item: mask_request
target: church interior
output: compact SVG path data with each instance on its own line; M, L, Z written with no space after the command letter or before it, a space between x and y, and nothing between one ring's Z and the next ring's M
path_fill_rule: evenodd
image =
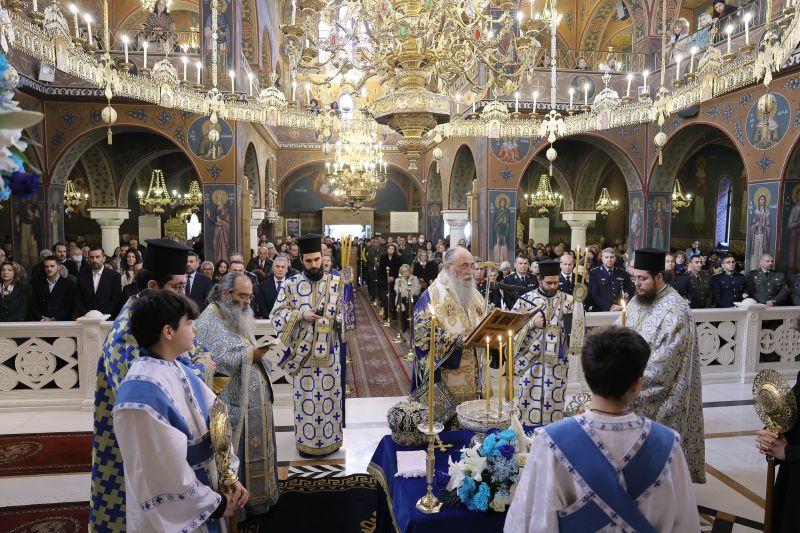
M643 399L663 360L656 353L682 354L699 377L701 455L684 448L687 461L700 457L704 482L690 485L699 532L800 531L800 515L787 503L798 494L789 469L800 455L796 402L800 337L800 6L793 0L117 0L0 0L0 524L0 531L124 531L125 507L132 508L131 480L99 479L104 451L97 429L100 370L112 358L120 321L130 313L144 273L166 267L147 253L154 238L181 244L190 264L179 287L204 315L235 296L240 280L250 288L239 311L249 312L243 363L267 376L259 437L274 444L261 477L276 475L279 495L267 510L239 520L238 531L514 531L558 531L515 522L508 508L526 463L515 466L511 495L494 487L488 509L449 487L464 449L519 425L515 446L542 437L549 423L580 416L596 407L581 359L592 334L617 325L639 333L653 349L643 380ZM660 346L661 329L645 330L648 279L680 300L658 328L680 321L687 348ZM316 267L335 305L328 324L324 303L315 317L280 318L306 297ZM467 253L474 300L436 296ZM675 387L648 417L671 428L689 375L671 374ZM209 354L204 381L227 403L224 380L251 379L250 374L224 376L212 347L194 347ZM568 302L568 322L546 304L541 326L527 313L529 291ZM222 503L176 530L228 531ZM766 458L757 438L763 428L783 437L786 460ZM295 353L328 349L331 373L319 378L319 353L293 367ZM245 440L231 444L241 464L239 479L254 498L244 473L253 453ZM638 269L641 249L666 252L665 267ZM471 401L489 418L491 398L498 402L492 423L466 424ZM533 368L549 368L558 384L527 388ZM516 325L485 330L501 339L474 334L493 316ZM473 353L466 386L451 386L468 356ZM549 334L555 335L554 368L545 362ZM559 276L557 295L547 294L546 279ZM116 491L114 498L95 504L96 491ZM321 253L321 267L306 262ZM312 505L326 511L307 517Z

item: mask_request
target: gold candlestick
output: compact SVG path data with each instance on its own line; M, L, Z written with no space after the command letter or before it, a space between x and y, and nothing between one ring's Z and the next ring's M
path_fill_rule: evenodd
M429 385L428 396L429 418L429 432L433 432L433 423L435 415L434 406L434 385L435 363L435 343L437 323L437 319L433 307L429 304L429 308L431 315L430 341L429 348L428 378Z
M397 325L398 329L397 333L395 337L391 342L395 344L400 344L404 342L402 335L402 303L403 299L401 294L397 294L397 304L396 308L397 318Z
M486 335L485 371L484 386L484 396L486 405L487 415L490 408L491 391L490 376L490 337Z
M514 355L513 350L513 333L510 329L508 333L507 354L506 359L507 387L507 394L509 403L513 403L513 359Z
M387 286L387 292L386 296L387 300L387 304L385 309L385 313L383 327L391 327L391 284L389 280L390 274L390 267L386 266Z
M503 379L502 375L503 353L503 349L502 336L498 334L498 348L499 352L498 357L498 409L499 416L503 415L502 414L503 394Z
M413 313L414 305L413 294L411 290L411 284L409 276L408 282L409 296L408 319L409 324L408 335L408 343L409 349L403 358L406 361L412 361L415 359L415 355L413 343Z
M433 479L435 463L435 444L439 434L444 428L442 423L437 423L427 426L423 423L418 426L418 430L428 437L428 444L426 458L426 475L427 489L426 494L419 499L416 504L416 508L420 511L426 514L431 514L440 512L442 504L433 493ZM432 420L432 414L429 410L429 420Z

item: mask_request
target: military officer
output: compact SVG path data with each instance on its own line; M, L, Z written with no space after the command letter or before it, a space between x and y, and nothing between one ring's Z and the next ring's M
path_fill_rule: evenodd
M539 284L536 276L529 272L529 262L527 258L524 254L520 254L515 260L514 266L515 272L503 278L503 284L516 285L527 288L527 292L537 288ZM502 302L506 309L512 309L518 298L518 295L524 293L517 293L503 289ZM500 307L501 303L499 294L495 291L495 307Z
M789 277L789 283L790 291L791 305L796 306L800 306L800 273L793 275Z
M609 247L602 250L602 265L590 271L589 276L589 297L592 303L592 311L618 311L622 309L619 303L620 299L631 297L634 293L634 285L629 274L624 270L615 266L616 256L614 248Z
M688 290L689 279L685 271L675 271L676 265L675 256L671 254L667 254L665 257L665 266L664 277L665 281L677 291L681 297L686 298Z
M785 305L789 298L789 292L786 285L786 279L784 274L779 272L773 272L774 263L774 259L770 254L765 254L761 256L760 264L760 268L747 273L747 293L759 303L769 306L776 306Z
M722 261L723 272L712 277L711 288L713 306L721 308L729 308L734 307L734 303L742 301L743 298L747 297L746 287L747 281L745 275L735 271L736 263L736 257L732 254L727 254Z
M711 300L711 273L702 269L703 263L703 258L699 255L695 255L689 260L688 269L688 286L686 299L688 300L691 308L705 308L710 306Z

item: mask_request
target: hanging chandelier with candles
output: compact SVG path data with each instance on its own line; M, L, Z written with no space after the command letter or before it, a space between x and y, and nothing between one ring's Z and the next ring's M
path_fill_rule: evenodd
M203 203L203 199L199 182L197 180L193 180L190 184L188 192L184 194L181 200L181 205L189 209L193 213L198 212Z
M692 196L690 193L684 194L679 179L676 178L673 189L672 196L672 215L678 214L680 209L689 207L692 202Z
M619 208L619 201L615 199L612 199L607 188L603 187L599 198L596 203L595 207L599 214L603 216L607 216L609 212L614 211Z
M137 194L140 205L148 212L158 215L163 214L167 208L173 204L173 200L166 186L163 172L159 169L154 169L151 174L151 178L147 192L139 190Z
M73 214L81 205L88 201L89 197L89 193L81 193L77 190L73 181L68 179L65 183L64 203L65 209L65 213L69 215Z
M531 194L527 193L523 195L528 207L534 209L538 209L539 214L543 216L547 214L550 208L560 207L564 197L559 193L553 192L551 188L549 174L541 174L539 179L537 191Z

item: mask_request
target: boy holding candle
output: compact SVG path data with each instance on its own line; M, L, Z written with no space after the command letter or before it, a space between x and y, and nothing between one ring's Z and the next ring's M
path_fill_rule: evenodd
M650 352L647 342L630 328L609 327L591 335L584 346L581 359L585 378L593 394L590 411L538 429L505 522L505 533L536 532L619 530L644 532L667 531L699 531L699 519L687 463L680 444L680 436L672 430L631 411L629 406L640 393Z

